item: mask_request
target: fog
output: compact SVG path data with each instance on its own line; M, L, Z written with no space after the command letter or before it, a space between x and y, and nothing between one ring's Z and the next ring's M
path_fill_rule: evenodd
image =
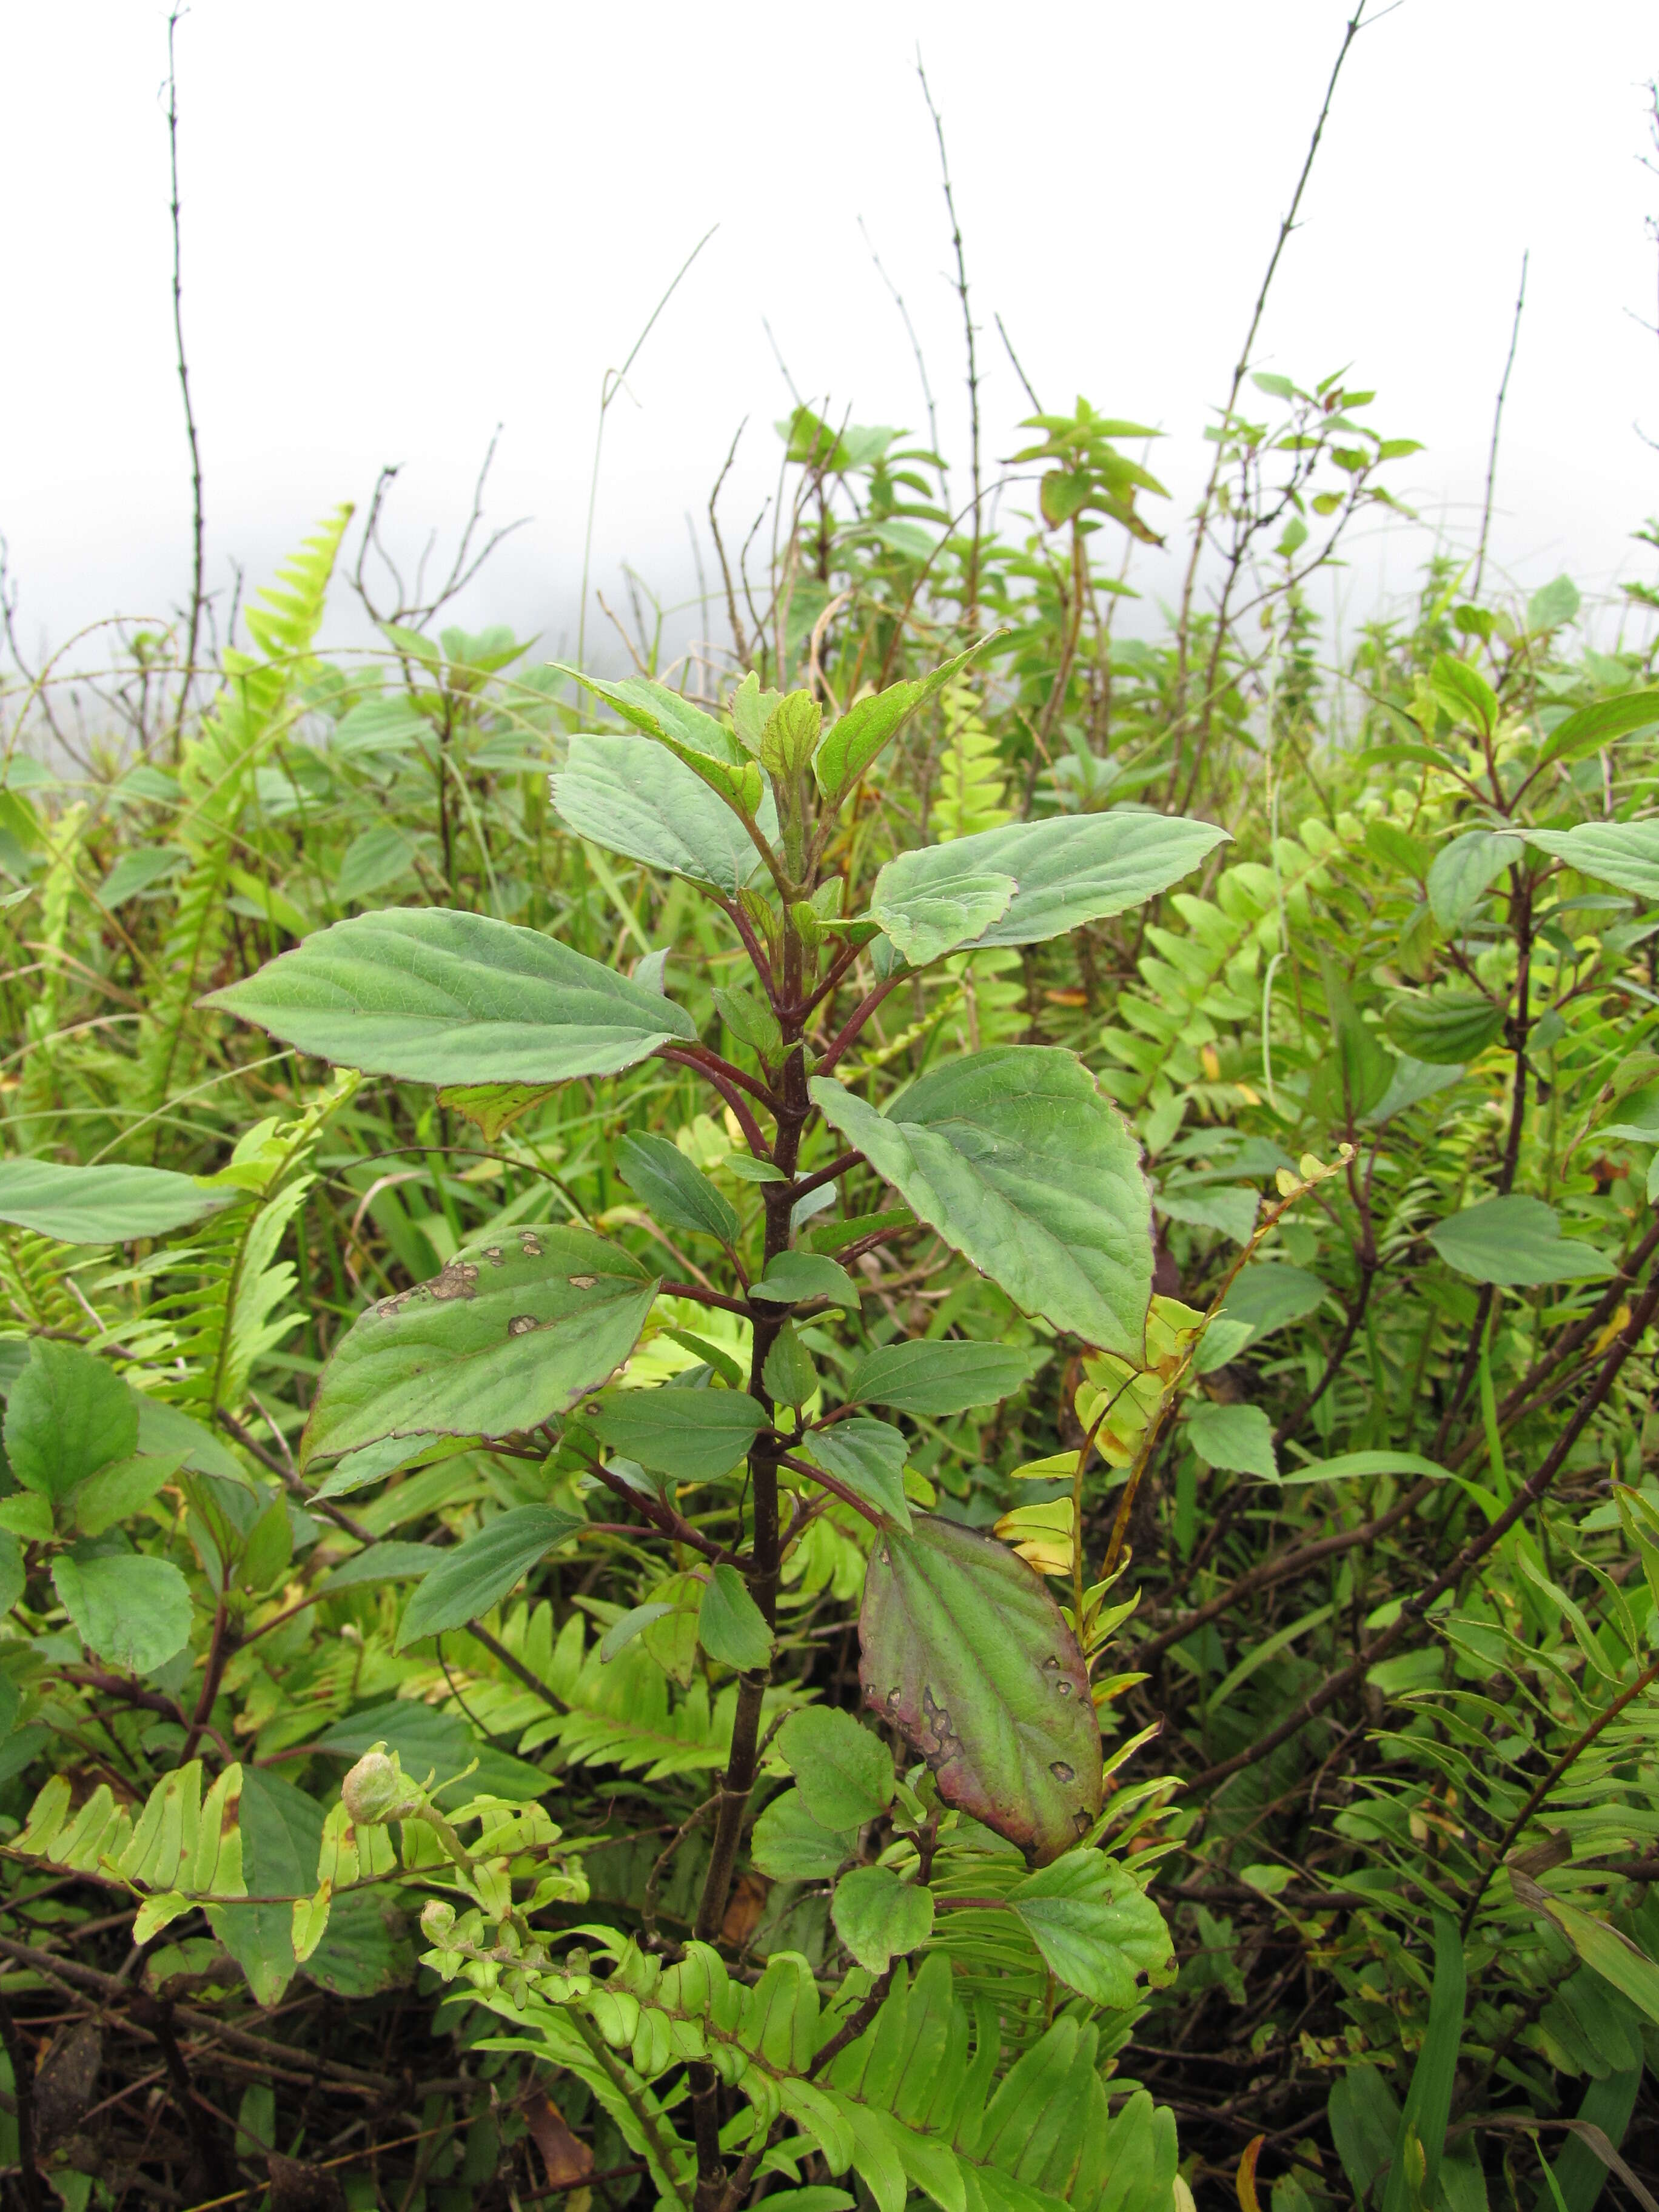
M319 516L398 464L388 535L409 558L464 518L481 456L499 422L490 519L532 518L501 547L459 613L573 643L599 392L699 238L714 233L662 313L606 422L592 577L617 606L624 560L671 601L690 594L711 483L744 422L722 508L739 539L775 485L787 382L842 415L927 430L921 374L874 249L910 311L949 452L966 457L963 337L935 143L914 64L920 46L946 131L978 331L988 473L1014 448L1026 402L994 319L999 315L1044 404L1089 398L1166 431L1152 463L1173 493L1152 515L1176 535L1208 459L1203 444L1304 153L1348 11L1336 0L1146 6L850 1L830 14L723 0L711 7L291 0L198 0L177 28L185 331L205 467L209 579L225 605L235 562L255 585ZM1364 537L1338 589L1347 623L1403 587L1436 532L1473 541L1523 251L1530 270L1499 458L1492 554L1519 589L1565 569L1591 594L1653 566L1630 533L1658 503L1659 362L1652 332L1656 278L1645 80L1659 65L1650 7L1615 0L1567 13L1540 0L1404 0L1357 40L1264 323L1255 363L1309 381L1351 362L1380 429L1425 445L1391 479L1423 526ZM0 360L0 523L30 650L111 613L163 615L187 586L190 492L171 321L164 9L143 0L10 11L0 162L8 206L7 343ZM331 618L343 639L362 634L343 590ZM589 653L620 651L590 605ZM1154 599L1169 571L1154 556L1136 579Z

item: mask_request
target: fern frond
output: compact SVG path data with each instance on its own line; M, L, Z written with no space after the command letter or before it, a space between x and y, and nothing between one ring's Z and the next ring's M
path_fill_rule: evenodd
M246 613L247 629L266 658L226 653L227 683L185 750L179 775L185 805L173 834L191 856L191 866L180 887L141 1043L140 1110L152 1115L164 1103L174 1084L187 1019L202 977L210 969L223 921L223 896L245 811L254 793L258 769L284 735L297 708L307 657L320 625L330 575L352 509L347 504L278 573L277 584L256 596Z
M937 778L929 809L929 829L935 842L948 842L1002 825L1012 817L1006 803L1005 775L996 741L980 717L978 699L972 685L959 681L947 685L942 698L945 737L939 759Z

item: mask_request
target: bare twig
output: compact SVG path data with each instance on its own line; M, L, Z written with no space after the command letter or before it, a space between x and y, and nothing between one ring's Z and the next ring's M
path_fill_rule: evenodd
M1471 599L1478 600L1481 586L1491 520L1502 416L1516 356L1522 313L1523 310L1529 252L1523 252L1517 296L1515 306L1510 344L1494 408L1476 563L1470 591Z

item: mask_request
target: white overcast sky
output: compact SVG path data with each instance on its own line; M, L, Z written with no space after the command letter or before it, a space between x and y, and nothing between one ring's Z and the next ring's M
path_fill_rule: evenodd
M860 421L924 422L910 345L859 229L860 216L917 323L951 447L963 448L961 342L936 156L912 61L920 43L947 131L981 339L988 455L1007 454L1024 404L991 319L1000 312L1045 405L1089 398L1169 432L1153 459L1182 507L1203 468L1205 410L1219 398L1342 32L1344 1L839 0L837 6L536 0L195 0L178 32L187 339L206 470L210 580L224 584L234 556L256 583L320 514L401 463L392 534L407 548L457 522L490 431L503 423L491 515L531 515L460 611L571 641L598 395L677 266L711 224L720 228L650 337L607 429L593 566L608 598L626 558L671 594L690 582L689 532L740 420L750 418L726 503L738 535L775 480L785 389L763 317L799 386ZM1384 433L1425 441L1395 480L1426 518L1472 538L1522 250L1531 270L1500 459L1494 552L1522 586L1566 568L1590 592L1647 569L1629 533L1659 506L1659 395L1655 286L1644 81L1659 68L1659 18L1645 0L1406 0L1357 42L1261 337L1257 363L1309 380L1352 362ZM188 489L170 321L163 7L153 0L12 0L0 92L5 341L0 350L0 515L30 645L107 614L164 611L188 574ZM1358 558L1346 590L1351 618L1406 584L1422 542L1399 538Z

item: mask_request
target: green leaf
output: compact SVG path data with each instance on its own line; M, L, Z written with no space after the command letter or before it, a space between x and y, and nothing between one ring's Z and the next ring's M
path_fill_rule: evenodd
M759 807L764 787L761 772L731 732L679 695L648 678L629 678L607 682L556 662L551 665L606 701L624 720L660 745L730 805L752 818Z
M881 1346L860 1361L846 1386L848 1402L880 1403L899 1412L922 1418L945 1418L982 1406L999 1403L1023 1388L1048 1356L1046 1347L1025 1348L974 1342L912 1340Z
M580 733L570 738L565 766L550 779L553 806L568 828L605 849L733 896L763 872L764 864L733 810L712 793L703 777L653 745L621 734ZM774 801L769 792L760 798L756 817L763 836L774 841L779 833Z
M316 1586L319 1595L332 1595L347 1589L369 1587L424 1577L458 1553L428 1544L397 1540L385 1540L366 1547L326 1573Z
M1431 670L1430 683L1435 696L1454 725L1470 724L1484 735L1490 735L1496 726L1499 712L1498 698L1489 684L1471 664L1444 653L1437 657Z
M243 1843L243 1875L249 1893L255 1896L293 1896L314 1887L324 1817L321 1806L281 1777L251 1765L245 1767L238 1820ZM288 1905L240 1905L209 1908L210 1923L242 1970L258 2002L269 2008L278 2001L297 1968L291 1938L291 1911Z
M143 1675L161 1666L187 1644L191 1622L191 1595L184 1577L169 1561L137 1554L106 1554L82 1558L64 1553L53 1562L52 1578L57 1593L85 1644L107 1664Z
M1562 574L1531 594L1527 607L1527 629L1533 633L1554 629L1573 622L1582 605L1580 593L1571 578Z
M1200 1459L1211 1467L1253 1474L1269 1480L1279 1479L1271 1421L1261 1407L1193 1401L1184 1423L1184 1433Z
M1385 1025L1389 1040L1408 1058L1433 1066L1465 1065L1501 1037L1504 1019L1504 1008L1479 990L1457 988L1395 999L1387 1014Z
M549 1552L580 1531L585 1524L576 1516L548 1505L526 1505L504 1512L461 1544L439 1554L410 1598L399 1625L396 1643L399 1650L419 1639L453 1630L488 1612Z
M916 965L963 945L1014 945L1038 942L1141 904L1195 868L1229 833L1211 823L1148 813L1127 812L1060 816L1035 823L1016 823L900 854L884 866L876 880L869 911L901 951ZM1005 899L998 887L1006 881L1014 887Z
M0 1614L8 1613L25 1590L26 1580L23 1556L15 1534L0 1528ZM4 1689L0 1691L0 1700L9 1697L9 1711L0 1717L0 1736L9 1735L15 1727L19 1692L7 1677Z
M151 1168L120 1166L74 1166L30 1158L0 1159L0 1219L66 1243L100 1244L162 1236L223 1208L241 1195L236 1191L209 1188L187 1176Z
M1322 1462L1311 1462L1281 1478L1285 1486L1299 1486L1351 1478L1368 1478L1382 1474L1408 1474L1436 1480L1452 1480L1449 1471L1437 1462L1421 1455L1390 1449L1348 1452Z
M1437 924L1446 931L1456 931L1468 920L1492 882L1523 854L1526 840L1516 833L1477 830L1462 834L1440 849L1429 870L1426 886L1429 902Z
M1580 824L1564 831L1533 830L1527 833L1529 842L1584 875L1612 884L1644 901L1659 900L1659 820L1619 823L1598 822Z
M5 1447L16 1482L56 1503L109 1462L132 1457L138 1441L138 1410L128 1389L108 1364L75 1346L38 1336L32 1343L28 1361L10 1389L4 1425Z
M1590 1245L1563 1238L1556 1211L1534 1197L1513 1195L1489 1199L1440 1221L1428 1231L1430 1240L1441 1257L1459 1273L1478 1282L1511 1286L1526 1286L1606 1278L1615 1272L1613 1261Z
M656 1134L634 1133L623 1139L617 1152L617 1172L664 1227L710 1236L729 1245L738 1237L740 1225L737 1212L711 1181L671 1140Z
M828 730L819 744L812 766L819 790L830 806L840 806L872 762L912 714L928 699L944 687L990 639L987 637L951 659L923 678L903 681L854 703Z
M1159 1191L1155 1200L1158 1211L1172 1219L1185 1224L1216 1230L1240 1245L1247 1244L1253 1234L1260 1206L1260 1194L1249 1188L1208 1185Z
M1401 2116L1399 2101L1378 2068L1364 2063L1350 2065L1332 2087L1327 2104L1332 2137L1357 2202L1364 2206L1376 2177L1393 2159Z
M940 1798L1019 1844L1030 1861L1043 1864L1073 1846L1099 1812L1103 1756L1085 1669L1076 1642L1040 1577L1011 1551L977 1532L934 1516L920 1516L909 1534L884 1531L870 1554L860 1620L860 1681L866 1702L886 1723L898 1728L931 1766Z
M807 1455L853 1494L877 1509L898 1528L908 1532L913 1523L902 1483L907 1443L902 1432L880 1420L856 1417L811 1432L804 1447Z
M995 871L950 865L931 872L915 868L896 878L896 861L888 863L878 877L870 911L910 964L920 967L963 945L974 944L1006 914L1018 886L1013 876ZM926 849L951 856L960 846L942 846ZM901 858L916 860L921 854L910 854Z
M607 1628L599 1644L601 1663L609 1664L627 1644L656 1622L672 1616L677 1609L672 1603L654 1601L633 1607Z
M817 1389L819 1381L813 1362L792 1323L784 1322L763 1363L763 1388L774 1402L799 1408L805 1407Z
M1284 1263L1256 1262L1243 1267L1229 1290L1223 1311L1227 1317L1248 1323L1252 1332L1250 1341L1256 1342L1316 1311L1328 1296L1325 1284L1311 1272Z
M1045 1962L1058 1978L1094 2003L1115 2008L1131 2007L1142 1994L1139 1978L1148 1974L1156 1986L1174 1979L1175 1964L1171 1938L1160 1912L1126 1869L1096 1850L1073 1850L1015 1886L1007 1901L1031 1936Z
M814 1881L830 1879L856 1853L858 1840L856 1826L837 1831L828 1828L813 1818L799 1788L786 1789L767 1806L754 1826L750 1848L751 1861L761 1872L777 1881Z
M440 1106L460 1114L477 1127L487 1145L493 1146L501 1132L537 1104L553 1096L554 1085L532 1084L488 1084L481 1085L444 1085L437 1091Z
M653 1471L687 1483L712 1482L726 1475L745 1457L757 1434L767 1425L764 1408L746 1393L725 1389L671 1388L610 1389L602 1395L595 1411L584 1413L583 1419L606 1447Z
M892 1801L895 1784L891 1757L881 1741L849 1713L835 1709L814 1705L790 1714L778 1736L778 1751L794 1775L803 1801L814 1820L830 1831L854 1830L878 1817Z
M95 1537L140 1511L180 1469L183 1455L140 1455L104 1465L76 1492L73 1504L76 1528L84 1536Z
M1600 700L1568 715L1551 733L1539 754L1540 768L1558 761L1572 762L1584 758L1625 737L1659 722L1659 690L1647 689Z
M1511 1866L1509 1871L1516 1896L1531 1909L1547 1912L1564 1933L1582 1960L1641 2010L1654 2025L1659 2025L1659 1964L1606 1922L1542 1888L1540 1885Z
M933 1925L934 1899L927 1887L902 1881L890 1867L873 1865L853 1869L836 1884L831 1900L831 1915L837 1935L857 1964L875 1975L885 1972L894 1956L915 1951L927 1940Z
M773 1636L737 1567L724 1563L713 1568L698 1612L698 1641L712 1658L740 1671L757 1671L769 1666L773 1650Z
M1412 2212L1415 2203L1435 2204L1441 2160L1450 2112L1464 2019L1466 1975L1462 1939L1455 1922L1443 1912L1435 1912L1435 1960L1427 2028L1413 2068L1394 2150L1383 2203L1383 2212ZM1419 2193L1413 2191L1407 2153L1408 2141L1413 2138L1423 2152L1425 2167Z
M657 1282L626 1252L586 1230L540 1224L507 1230L497 1242L462 1248L434 1280L382 1300L358 1317L325 1367L301 1442L302 1468L319 1455L343 1454L388 1436L442 1434L493 1437L532 1429L565 1410L615 1370L634 1348L656 1294Z
M777 1304L793 1305L821 1297L857 1316L860 1302L859 1290L846 1269L830 1257L792 1248L776 1255L769 1264L762 1279L751 1286L750 1297Z
M529 929L477 915L439 908L396 908L362 915L319 932L246 981L210 994L202 1003L224 1007L303 1051L347 1066L433 1084L550 1083L617 1072L643 1059L665 1042L696 1037L690 1015L659 993Z
M1149 1197L1133 1134L1076 1055L1056 1048L1004 1046L966 1056L925 1074L882 1114L832 1080L812 1079L810 1095L830 1123L943 1238L1007 1292L1022 1309L1100 1347L1139 1357L1152 1282L1152 1258Z

